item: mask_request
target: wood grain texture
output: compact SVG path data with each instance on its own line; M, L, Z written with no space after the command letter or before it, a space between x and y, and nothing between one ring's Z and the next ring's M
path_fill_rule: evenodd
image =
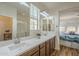
M79 50L77 49L70 48L65 46L60 46L60 51L54 50L52 54L50 55L53 56L79 56Z

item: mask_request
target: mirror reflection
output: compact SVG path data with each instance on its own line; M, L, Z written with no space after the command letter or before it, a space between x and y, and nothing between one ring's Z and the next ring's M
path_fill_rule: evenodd
M0 16L0 41L3 41L12 39L12 18L7 16Z
M27 7L23 5L19 4L21 6L17 7L19 6L11 6L7 4L4 3L3 6L4 4L8 6L6 10L6 6L3 7L2 5L0 8L3 8L5 9L3 10L0 9L1 13L2 11L3 16L2 16L0 16L0 41L4 41L13 39L17 39L18 40L23 37L27 37L34 36L38 34L42 34L44 31L46 33L54 30L54 25L55 27L53 18L48 15L45 15L46 12L45 11L41 11L36 5L30 3L29 5L28 3L29 7ZM8 15L6 16L3 15ZM13 2L12 4L14 4ZM4 13L6 14L3 14Z
M43 18L42 21L42 31L49 31L49 32L54 30L55 25L53 24L55 23L53 17L45 17L47 18Z

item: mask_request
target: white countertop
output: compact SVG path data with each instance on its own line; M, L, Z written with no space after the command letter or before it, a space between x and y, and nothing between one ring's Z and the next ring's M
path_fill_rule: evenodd
M12 43L6 46L0 47L0 56L14 56L19 55L25 52L26 51L27 51L33 48L34 47L35 47L44 42L55 36L55 33L51 33L46 36L41 36L41 38L39 40L38 38L26 39L26 37L20 39L24 39L23 41L21 40L21 43L17 44ZM13 46L14 46L18 47L12 50L9 50L11 49L9 48ZM18 46L19 44L20 46L21 47ZM23 43L23 47L22 45Z

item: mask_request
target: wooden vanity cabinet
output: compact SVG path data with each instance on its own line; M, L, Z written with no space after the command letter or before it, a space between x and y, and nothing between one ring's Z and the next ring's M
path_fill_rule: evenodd
M44 43L39 46L40 50L39 49L40 56L45 56L45 43Z
M35 47L32 49L26 52L25 52L19 56L49 56L53 53L55 46L55 37L54 37L45 42L41 44L36 47Z
M52 42L53 44L53 50L55 47L55 41L56 37L54 37L52 41L54 42Z
M53 53L55 46L55 37L54 37L50 39L49 42L49 54L51 55Z
M38 46L34 48L26 52L25 52L21 55L19 56L39 56L39 46Z
M46 48L45 52L46 56L49 56L49 40L45 42L45 46Z
M51 54L53 50L52 51L53 47L52 44L53 46L52 41L52 39L50 39L49 42L49 52L50 56Z

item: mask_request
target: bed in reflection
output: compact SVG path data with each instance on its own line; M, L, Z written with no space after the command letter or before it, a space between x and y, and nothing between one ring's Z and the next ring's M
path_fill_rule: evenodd
M77 34L74 32L64 33L66 32L60 32L60 44L63 45L73 48L75 48L79 49L79 34Z

